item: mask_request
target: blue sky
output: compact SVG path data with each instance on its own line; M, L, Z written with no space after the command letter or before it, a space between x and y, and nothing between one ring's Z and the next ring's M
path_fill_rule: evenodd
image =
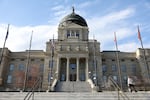
M6 45L11 51L22 51L27 50L29 46L30 36L33 29L33 34L32 47L31 49L45 50L46 44L45 44L48 40L53 38L53 34L57 40L57 31L58 25L61 19L72 12L72 6L76 7L75 8L75 12L85 18L88 24L89 30L89 38L92 39L94 35L97 40L101 43L100 48L101 46L101 51L106 50L115 50L114 39L114 31L117 35L118 47L120 51L135 52L137 48L141 47L139 41L137 37L137 25L139 25L143 42L145 48L150 48L150 40L149 42L150 34L149 36L150 30L150 0L0 0L0 47L3 47L3 43L5 38L7 26L8 22L10 25L9 35L7 40Z

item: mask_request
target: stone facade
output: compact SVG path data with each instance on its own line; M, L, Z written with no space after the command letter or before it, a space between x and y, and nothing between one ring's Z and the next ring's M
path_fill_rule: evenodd
M49 90L54 91L84 91L90 91L94 89L108 89L109 77L112 77L116 82L116 83L120 84L120 78L121 80L123 89L127 89L127 76L129 75L136 76L141 82L144 78L144 82L150 82L145 80L148 80L148 72L147 68L150 64L150 49L137 49L137 52L133 52L107 51L100 51L100 44L97 40L89 39L89 29L85 20L80 16L76 14L73 9L73 12L62 19L58 27L58 39L50 39L46 44L46 51L40 50L34 50L19 52L11 52L8 48L4 48L4 54L0 69L1 90L5 90L9 88L11 90L26 89L30 89L36 81L37 79L41 78L40 89L43 91ZM118 66L116 56L117 52L119 56L119 68ZM143 60L144 54L146 54L146 66ZM71 90L73 85L76 89ZM86 89L81 89L83 87Z

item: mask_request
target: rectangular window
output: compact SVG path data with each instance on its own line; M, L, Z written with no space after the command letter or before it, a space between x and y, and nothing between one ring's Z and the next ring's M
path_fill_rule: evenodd
M70 30L67 30L67 34L70 35Z
M43 72L44 70L44 64L40 64L40 71Z
M121 71L124 72L126 72L126 65L122 65L121 67Z
M12 57L11 61L15 61L14 57L13 59Z
M76 37L80 38L79 37L79 30L76 30Z
M39 59L42 61L44 61L44 59Z
M75 36L75 31L73 30L71 30L71 36Z
M106 72L107 70L107 66L106 65L102 65L102 72Z
M123 62L126 60L122 59L120 60Z
M35 61L35 59L31 59L31 61Z
M133 63L131 67L131 71L134 75L136 72L136 65L134 64Z
M103 81L106 82L107 80L107 76L103 76Z
M117 69L116 65L112 65L112 71L117 71Z
M8 85L9 84L12 83L12 75L8 75L7 80Z
M20 59L20 61L24 61L26 59Z
M123 77L123 83L127 83L127 76L125 74Z
M15 66L13 65L15 64L10 64L9 70L12 71L13 71Z
M19 64L19 70L22 71L26 68L25 67L23 64Z
M112 61L115 61L115 59L112 59Z
M79 33L76 33L76 37L80 38L79 37Z
M67 33L67 38L70 37L70 33Z

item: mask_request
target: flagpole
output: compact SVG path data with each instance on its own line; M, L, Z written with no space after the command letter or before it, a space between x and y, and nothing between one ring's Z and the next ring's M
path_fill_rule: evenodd
M93 34L93 38L94 42L93 41L94 45L94 62L95 74L95 79L96 83L95 84L97 89L98 82L97 84L97 70L96 61L96 57L95 44L95 36Z
M51 54L52 59L51 72L51 77L50 79L52 82L53 75L52 72L53 68L53 64L54 52L54 33L53 36L52 45L51 43L52 47L52 56ZM52 83L51 81L51 86L52 84Z
M32 32L30 39L29 49L27 53L28 53L27 56L27 60L25 73L25 77L23 87L23 91L25 91L28 79L28 71L30 60L30 53L32 41L33 31Z
M6 35L3 46L1 53L0 64L0 68L2 63L4 50L6 42L6 41L8 37L9 31L9 23L8 25Z
M147 68L147 72L149 81L150 83L150 75L149 68L148 64L146 60L146 54L143 44L142 38L140 32L139 25L137 26L138 30L138 38L140 41L143 52L144 60L145 67ZM146 70L145 69L145 71L146 71ZM145 73L145 72L144 71L144 73Z
M53 74L53 67L54 63L53 65L54 52L54 33L53 35L53 39L51 40L50 41L51 52L51 56L50 67L49 65L50 71L49 72L50 76L48 80L49 80L48 92L49 91L51 91L52 86L51 88L52 84Z
M122 84L121 71L120 67L119 54L117 41L116 32L114 32L115 41L114 39L116 47L116 57L117 61L118 71L120 84L121 91L122 89Z
M3 47L1 51L0 64L0 84L2 84L2 77L1 79L3 67L2 66L3 57L4 53L3 55L4 51L4 50L7 38L8 38L9 30L9 23L8 25L6 35L4 42Z

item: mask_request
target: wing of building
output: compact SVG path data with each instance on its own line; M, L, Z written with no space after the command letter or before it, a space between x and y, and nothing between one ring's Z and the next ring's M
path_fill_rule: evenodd
M50 39L46 44L46 51L40 50L30 50L19 52L12 52L8 48L4 48L4 54L2 62L0 68L0 89L4 91L7 90L12 91L23 90L27 90L32 88L33 84L39 80L40 80L38 89L40 88L43 91L49 90L52 91L78 91L89 92L94 90L98 91L105 90L110 86L109 81L109 77L112 77L114 81L120 85L120 78L123 89L127 89L127 76L130 75L137 77L139 80L139 82L144 82L141 80L148 79L147 74L148 76L149 71L143 61L143 49L137 49L137 52L133 52L107 51L100 51L100 42L94 39L89 39L89 29L87 23L85 19L79 15L75 13L74 8L72 13L64 17L59 24L58 29L58 39ZM144 49L147 59L145 60L150 61L150 49ZM119 55L119 67L117 64L116 53L120 54ZM150 64L148 61L147 65ZM118 73L120 69L120 74Z

